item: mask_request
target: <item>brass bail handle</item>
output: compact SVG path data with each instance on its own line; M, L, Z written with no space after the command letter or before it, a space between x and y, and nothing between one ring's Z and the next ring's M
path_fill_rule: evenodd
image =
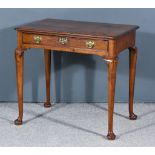
M39 44L41 42L42 38L39 36L35 36L33 37L36 44Z
M68 42L68 38L66 37L60 37L59 39L59 43L63 45L67 44Z
M89 40L85 42L87 43L86 44L87 48L92 49L94 46L95 45L94 41Z

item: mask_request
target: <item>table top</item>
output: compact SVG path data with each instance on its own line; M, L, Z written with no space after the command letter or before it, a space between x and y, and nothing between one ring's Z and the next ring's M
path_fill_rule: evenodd
M44 19L42 20L36 21L26 24L20 26L16 28L16 30L21 31L23 31L33 33L33 32L43 34L48 34L65 35L80 36L99 37L111 39L114 39L123 35L131 31L133 31L139 28L139 26L133 25L116 24L106 23L89 22L79 21L66 20L54 19Z

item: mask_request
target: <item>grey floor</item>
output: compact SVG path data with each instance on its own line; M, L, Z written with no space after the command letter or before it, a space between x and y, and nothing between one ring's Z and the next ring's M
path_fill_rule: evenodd
M135 104L135 112L139 115L138 120L132 121L127 119L128 113L127 109L128 105L124 103L115 103L114 126L114 130L117 137L115 141L108 141L105 137L107 133L107 104L101 103L97 104L80 103L66 104L62 103L53 105L53 107L48 109L44 109L43 104L35 104L25 103L24 122L23 126L14 126L13 121L17 115L17 103L0 103L0 146L81 146L145 146L155 146L155 103L139 103Z

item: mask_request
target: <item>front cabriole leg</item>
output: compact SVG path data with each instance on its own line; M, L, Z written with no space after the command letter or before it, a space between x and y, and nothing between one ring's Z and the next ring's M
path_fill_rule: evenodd
M18 100L18 107L19 113L18 118L14 121L15 125L20 125L22 124L23 114L23 77L24 61L24 49L20 49L18 47L15 51L15 55L16 67L16 72L17 84Z
M108 140L114 140L116 137L113 131L113 118L114 106L115 90L116 76L116 72L117 68L118 58L115 58L111 59L105 59L108 65L108 132L107 136Z

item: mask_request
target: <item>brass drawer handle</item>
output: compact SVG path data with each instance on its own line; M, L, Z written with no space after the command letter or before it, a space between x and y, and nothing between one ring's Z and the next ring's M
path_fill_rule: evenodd
M39 44L41 42L42 38L39 36L35 36L33 37L36 44Z
M88 40L90 41L86 41L86 44L87 48L92 49L93 48L95 44L94 41Z
M66 37L60 37L59 39L59 43L63 45L67 44L68 42L68 38Z

